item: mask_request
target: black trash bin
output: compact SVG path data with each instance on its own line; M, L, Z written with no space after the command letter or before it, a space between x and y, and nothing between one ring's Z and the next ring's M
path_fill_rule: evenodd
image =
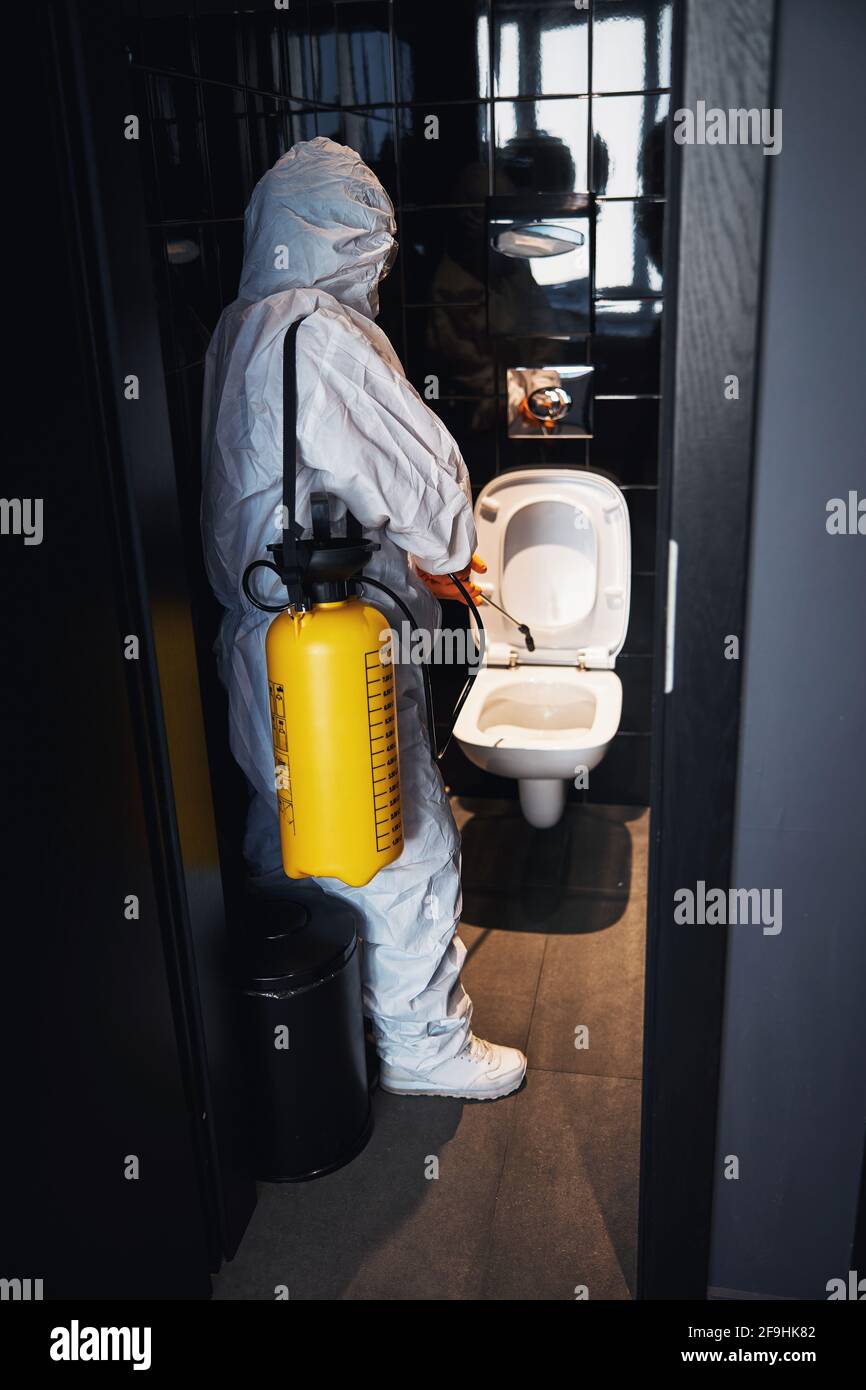
M242 1001L242 1025L250 1099L254 1176L265 1181L303 1181L334 1171L354 1158L369 1140L372 1124L367 1075L356 912L339 900L322 893L303 901L265 900L255 904L248 920L249 959Z

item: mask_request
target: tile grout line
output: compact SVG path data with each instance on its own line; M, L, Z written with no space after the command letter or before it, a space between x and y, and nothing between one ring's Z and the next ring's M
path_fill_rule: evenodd
M534 1071L549 1075L597 1079L631 1081L640 1082L642 1078L640 1074L635 1075L619 1073L573 1071L554 1067L536 1066L530 1064L527 1069L527 1074Z

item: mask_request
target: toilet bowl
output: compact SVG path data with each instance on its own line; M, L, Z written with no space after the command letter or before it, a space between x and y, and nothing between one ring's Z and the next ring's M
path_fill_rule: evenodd
M622 492L608 478L575 469L531 469L503 474L482 489L475 511L479 551L489 566L478 587L512 617L484 604L485 657L458 718L454 735L469 761L488 772L518 780L521 809L530 825L548 828L561 818L570 785L587 786L590 773L602 760L619 727L623 688L613 668L627 630L630 594L630 540L628 511ZM517 626L527 623L535 643L531 652Z

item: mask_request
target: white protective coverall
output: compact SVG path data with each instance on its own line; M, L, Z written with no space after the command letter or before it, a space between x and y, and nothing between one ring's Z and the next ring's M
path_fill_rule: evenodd
M467 470L454 440L409 383L385 334L372 322L378 310L377 284L396 254L394 208L380 183L352 150L321 137L295 145L257 184L247 210L239 297L222 314L207 353L204 388L202 529L209 580L226 611L216 647L220 673L229 693L230 747L253 788L244 855L257 881L288 889L281 868L265 653L269 615L249 604L240 585L245 567L278 539L282 488L282 351L286 327L309 314L297 337L298 412L297 517L310 535L310 492L327 490L334 534L344 534L347 507L380 548L365 569L400 594L424 629L439 627L440 605L411 570L410 553L431 574L466 568L476 542ZM428 740L420 668L406 663L397 666L399 743L404 834L403 853L360 889L324 877L322 888L352 902L363 915L365 1009L373 1020L379 1054L388 1063L422 1073L459 1053L469 1038L471 1003L458 980L466 949L455 935L461 909L459 837ZM255 576L256 593L273 604L286 594L275 575L260 569ZM378 590L366 594L398 630L403 617Z

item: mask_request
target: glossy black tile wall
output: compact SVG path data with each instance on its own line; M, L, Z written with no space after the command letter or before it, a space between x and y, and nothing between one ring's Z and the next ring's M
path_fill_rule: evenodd
M213 231L218 259L221 303L223 307L237 297L241 271L243 250L243 222L239 219L213 223Z
M649 734L621 732L613 740L602 762L591 772L585 798L591 803L645 806L649 804L650 782L650 750L651 740Z
M406 310L407 372L414 385L424 395L431 382L440 396L495 396L497 386L497 374L487 331L485 305L471 307L441 308L428 309L412 308Z
M489 188L489 107L487 103L453 103L397 108L397 125L401 177L400 198L401 204L424 206L476 203L487 195Z
M219 253L213 226L208 224L190 224L161 228L153 233L153 251L158 260L160 279L167 288L172 320L174 365L179 369L202 361L222 307L222 291L220 278Z
M145 134L140 142L146 161L152 153L152 180L154 212L158 220L179 220L208 216L212 212L207 170L204 117L200 86L186 79L154 73L148 79L147 92L150 142Z
M606 472L619 484L655 484L657 480L657 447L659 423L659 401L653 398L597 398L594 411L594 432L589 448L590 466Z
M500 470L551 465L602 470L624 486L631 518L634 583L629 633L618 667L624 690L622 731L594 777L590 799L639 803L647 794L663 271L664 137L669 111L672 0L594 0L587 11L568 0L334 0L293 0L287 9L218 0L143 0L130 4L129 42L134 99L144 118L139 153L157 278L166 369L179 375L170 397L184 418L177 447L193 451L201 359L220 310L236 295L241 263L244 208L256 181L294 142L321 134L353 148L376 171L395 203L401 254L381 293L380 323L402 358L409 378L454 435L468 463L475 493ZM496 296L495 337L489 333L488 198L525 195L535 217L547 196L589 197L594 214L586 303L566 324L556 290L550 299L559 317L535 321L518 294ZM508 439L504 379L507 367L560 364L594 367L592 439ZM514 796L516 785L475 771L453 745L445 770L457 791Z
M671 54L671 0L594 0L592 23L593 47L593 92L600 93L646 91L669 87Z
M535 0L493 0L493 60L494 94L498 97L524 97L561 95L587 92L589 88L589 19L587 10L578 9L571 0L552 0L540 4Z
M244 41L244 26L240 13L205 12L197 16L196 27L199 75L209 81L223 83L233 86L243 86L246 80Z
M592 146L592 185L597 194L612 197L664 196L664 180L665 128L669 109L669 96L624 95L595 97L592 102L593 141Z
M490 62L487 0L437 0L436 4L419 4L417 0L394 0L395 64L398 102L435 102L488 97L490 89Z
M595 292L598 297L633 297L659 295L662 290L662 262L664 202L625 200L598 203L595 248Z
M583 97L494 102L494 192L499 195L522 193L567 193L588 191L589 187L588 149L589 101Z
M592 358L596 374L597 395L654 395L660 392L660 369L662 300L596 300L592 344Z
M441 209L405 210L400 220L400 242L407 304L432 304L437 303L472 304L484 301L486 293L486 220L484 203L475 206Z
M246 96L251 178L255 181L284 154L292 142L290 131L290 113L286 104L272 97L263 95L257 92L247 91Z
M500 471L529 467L586 468L588 455L587 441L582 439L542 438L531 440L514 440L506 436L500 439L499 454Z
M497 424L495 403L488 399L447 398L429 401L430 406L443 422L457 443L466 462L473 484L477 487L482 486L494 476L497 470Z
M657 491L654 486L635 486L627 485L624 490L629 512L631 537L632 573L637 574L653 573L655 569L655 542Z
M298 64L290 62L299 48L303 54L305 32L294 33L280 22L275 12L266 10L258 13L245 14L241 17L245 60L245 79L249 88L264 94L280 94L290 92L292 84L291 76L293 69L297 72ZM289 6L289 14L297 26L302 20L301 7Z
M632 574L629 623L623 650L624 655L652 655L653 643L654 599L655 578L653 574Z
M246 99L246 95L242 89L208 83L203 85L204 113L208 158L212 213L217 217L234 216L254 183Z
M135 60L140 64L174 71L188 75L196 73L195 39L192 14L180 12L176 13L166 12L167 7L144 5L139 19L130 25L129 36L130 44Z
M360 0L352 5L323 3L313 0L309 7L311 39L313 55L313 90L303 94L321 104L360 105L393 102L392 74L390 36L390 6L387 0Z
M617 660L617 670L623 687L623 701L620 724L620 731L624 733L651 733L651 715L653 659L651 655L640 655L621 653Z

